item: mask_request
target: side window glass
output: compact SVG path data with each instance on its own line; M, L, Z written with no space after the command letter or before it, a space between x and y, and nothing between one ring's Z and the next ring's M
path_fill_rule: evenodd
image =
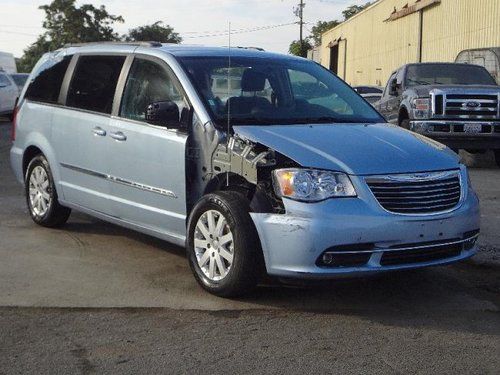
M66 56L61 59L50 59L43 63L43 65L35 72L34 76L29 84L25 97L30 100L48 103L57 103L57 102L64 77L68 66L72 56Z
M406 70L402 68L402 69L399 70L396 75L397 80L397 84L402 85L403 85L404 71Z
M389 89L391 81L393 80L396 75L397 74L393 73L388 80L383 94L384 97L389 95Z
M145 121L145 115L148 105L154 102L171 101L175 102L178 106L181 117L186 112L187 108L186 102L183 95L174 83L170 75L164 67L157 63L146 59L136 58L131 67L127 80L121 103L120 116L126 118L139 121Z
M110 114L112 109L114 95L117 83L125 58L124 56L80 56L69 88L66 105L68 106L97 112Z

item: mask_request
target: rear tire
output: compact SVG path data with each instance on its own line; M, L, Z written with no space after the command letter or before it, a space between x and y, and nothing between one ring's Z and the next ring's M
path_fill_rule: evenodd
M263 273L264 265L261 247L257 231L249 214L249 205L247 201L241 194L231 191L222 191L213 194L209 194L201 198L192 211L188 222L187 255L190 266L197 281L204 289L213 294L223 297L234 297L246 294L255 288Z
M496 161L497 166L499 166L500 168L500 150L494 150L495 161Z
M38 155L31 160L28 166L25 178L25 186L26 198L29 212L31 217L36 224L47 227L57 227L66 223L71 213L70 209L59 204L58 197L50 167L46 158L42 155Z

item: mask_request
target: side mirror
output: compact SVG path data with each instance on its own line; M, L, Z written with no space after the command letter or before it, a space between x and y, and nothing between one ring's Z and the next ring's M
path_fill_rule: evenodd
M147 106L146 113L146 122L153 125L162 126L170 128L180 128L181 126L179 109L176 103L172 101L163 101L159 102L155 102L151 103Z
M398 95L398 91L399 85L397 83L397 79L395 78L391 81L389 91L389 95L393 96L397 96Z

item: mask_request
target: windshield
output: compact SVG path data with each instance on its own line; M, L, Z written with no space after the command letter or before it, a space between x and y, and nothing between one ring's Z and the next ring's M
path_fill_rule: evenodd
M408 66L406 76L406 86L427 85L441 84L446 85L470 85L474 84L481 85L496 85L496 83L486 69L482 67L473 65L453 64L426 64L424 65L412 65Z
M216 123L221 126L227 124L229 112L231 125L258 125L350 122L363 123L384 122L379 114L352 89L330 72L313 62L290 59L275 59L263 57L231 57L230 67L228 67L229 60L226 55L216 57L179 57L180 60Z

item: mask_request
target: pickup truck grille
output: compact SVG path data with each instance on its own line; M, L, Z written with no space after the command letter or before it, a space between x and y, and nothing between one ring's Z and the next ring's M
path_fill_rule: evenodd
M434 106L436 115L443 115L449 117L476 119L494 119L498 117L499 109L499 100L497 94L438 94L434 96Z
M457 206L460 201L461 195L461 183L459 171L449 171L445 172L423 173L408 175L395 175L366 177L365 180L370 189L381 206L386 210L394 213L405 214L426 214L437 213L450 210Z

